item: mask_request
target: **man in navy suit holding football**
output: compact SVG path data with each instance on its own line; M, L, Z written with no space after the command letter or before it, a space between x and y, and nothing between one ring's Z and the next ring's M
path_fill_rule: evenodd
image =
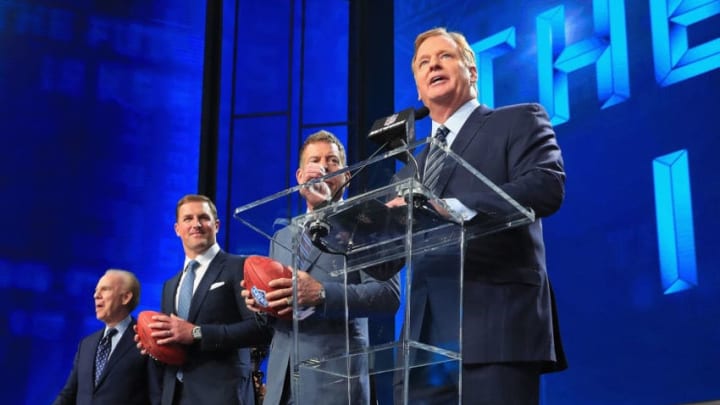
M541 373L564 369L566 365L561 345L554 300L547 274L541 220L558 210L564 198L565 174L560 150L546 111L539 104L522 104L493 109L477 102L478 73L474 52L462 34L437 28L419 34L415 41L412 69L419 97L430 112L433 134L442 133L449 148L488 178L522 206L531 208L538 219L531 224L469 240L465 251L462 332L462 402L477 404L537 404L539 400L539 381ZM414 266L412 315L408 325L413 339L431 343L438 331L457 330L449 321L447 303L453 300L433 285L443 264L432 260L422 260ZM443 168L432 187L446 207L463 214L467 225L497 215L498 195L468 172L450 164ZM417 371L411 372L412 387L424 387L409 393L411 403L457 403L457 375L423 375ZM418 156L418 168L426 167L427 150ZM404 178L413 175L411 165L398 174ZM403 198L397 198L390 205L405 205ZM444 252L434 252L437 258Z
M244 257L226 253L218 246L217 239L220 223L214 203L207 196L190 194L178 200L176 211L175 233L182 242L184 253L184 267L164 284L162 296L161 312L168 315L155 315L149 326L155 330L152 334L159 344L177 343L187 347L187 362L180 367L165 365L163 374L162 405L234 405L255 403L252 375L253 368L249 348L255 345L266 345L270 341L271 331L258 324L253 313L246 308L241 293L240 283L243 277Z
M66 384L55 400L53 405L80 405L99 404L136 405L159 404L160 399L159 374L153 361L138 351L133 340L133 326L136 322L129 314L138 306L140 295L140 285L134 274L127 271L110 269L99 279L94 295L96 318L106 324L104 328L83 339L79 345L72 370Z

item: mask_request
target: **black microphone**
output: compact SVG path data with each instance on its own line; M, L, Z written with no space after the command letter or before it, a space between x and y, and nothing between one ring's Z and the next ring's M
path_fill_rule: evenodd
M385 149L395 149L409 144L415 140L415 120L424 118L429 115L429 110L425 105L417 109L411 107L390 116L375 121L368 135L369 139L382 144L365 160L369 160ZM308 227L308 233L314 245L323 252L334 254L343 254L338 252L331 251L327 245L322 239L330 233L330 224L323 219L317 218ZM320 209L332 202L343 192L345 188L354 177L365 169L368 165L363 165L350 175L347 179L329 199L313 208ZM397 156L407 164L410 159L415 167L415 175L419 177L419 166L411 152L404 153Z
M329 235L330 229L330 224L323 219L317 218L307 226L307 231L310 237L312 244L322 251L326 253L337 254L343 254L340 252L332 251L322 238L324 238Z
M393 149L407 145L415 139L415 120L424 118L429 115L429 110L425 105L417 109L411 107L389 117L383 118L376 120L368 136L368 138L378 142L383 141L382 145L371 154L366 160L370 160L380 152L388 148ZM336 199L353 178L368 166L364 165L350 175L337 191L329 199L314 208L323 208ZM418 177L419 167L417 161L411 153L405 152L414 163L416 175ZM380 122L391 122L387 125L379 128L376 128ZM407 163L408 156L400 159Z
M424 118L428 116L429 114L429 108L425 106L423 106L415 110L414 114L415 116L415 120L419 120Z
M414 118L416 120L423 119L429 115L429 109L425 106L423 106L416 110L415 109ZM414 156L410 151L406 151L407 158L413 163L415 170L415 176L419 181L419 166L417 161ZM414 126L413 122L412 140L407 139L409 140L405 145L410 144L408 143L414 141L415 136Z
M415 141L415 120L422 119L430 113L427 107L423 106L417 109L411 107L390 116L378 119L374 122L368 135L368 139L372 140L377 143L392 149L408 145ZM402 154L397 158L408 164L408 158L406 154Z
M411 199L415 208L419 208L425 205L426 201L427 200L422 192L413 188L413 190L402 190L399 194L403 196L407 204L409 204ZM420 183L420 170L419 165L414 155L409 150L405 152L403 158L398 158L408 164L412 164L414 169L413 177ZM429 110L426 106L422 106L414 111L414 119L417 120L425 118L429 115ZM400 138L401 146L406 146L415 139L415 127L413 121L412 125L412 129L408 128L408 143L401 145L406 142L404 139Z

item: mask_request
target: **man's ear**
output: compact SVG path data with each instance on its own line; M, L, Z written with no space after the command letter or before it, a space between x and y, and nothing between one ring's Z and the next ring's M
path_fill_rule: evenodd
M133 297L133 293L130 291L128 291L123 294L122 303L125 307L131 301Z
M349 182L352 177L352 175L348 170L347 172L343 173L343 189L342 193L344 193L347 188L348 188L350 183Z
M475 66L469 66L468 68L470 76L470 82L474 85L476 84L478 80L477 67Z

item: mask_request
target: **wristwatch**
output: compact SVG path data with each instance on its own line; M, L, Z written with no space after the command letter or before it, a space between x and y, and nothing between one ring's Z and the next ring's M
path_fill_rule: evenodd
M202 335L201 328L200 326L194 326L192 330L192 336L195 341L198 341L202 339Z
M320 301L320 303L324 303L326 298L326 292L323 286L322 285L318 293L318 298Z

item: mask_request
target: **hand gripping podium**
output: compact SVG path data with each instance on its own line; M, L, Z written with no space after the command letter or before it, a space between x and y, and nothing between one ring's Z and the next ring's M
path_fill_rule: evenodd
M451 402L459 401L461 390L463 283L465 248L469 240L531 223L535 219L533 211L521 206L483 175L452 151L427 138L369 159L313 181L284 190L235 209L234 218L244 224L240 240L292 267L294 291L293 320L278 320L274 325L276 331L271 356L285 359L286 368L268 367L267 379L284 378L284 370L289 370L295 404L315 404L320 397L323 403L364 404L376 399L381 403L411 404L417 399L450 394ZM420 181L423 171L413 156L430 147L441 147L444 155L441 175L468 178L467 191L481 194L482 207L467 207L476 211L465 211L453 201L441 200ZM326 205L307 213L302 194L320 189L320 183L349 172L352 183L361 184L366 191ZM304 308L297 305L298 267L326 285L335 284L342 293L316 308ZM395 314L395 331L377 339L378 331L367 327L367 320ZM392 305L393 288L384 289L382 298L368 293L364 286L390 279L384 283L400 287L401 299L399 309ZM303 233L310 235L317 249L309 262L304 261L300 246ZM407 204L390 207L385 203L401 196ZM409 164L397 168L401 157Z

